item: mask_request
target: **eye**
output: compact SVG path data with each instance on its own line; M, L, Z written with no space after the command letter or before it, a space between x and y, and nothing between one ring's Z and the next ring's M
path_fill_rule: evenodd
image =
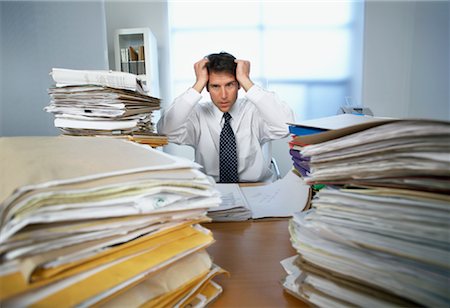
M233 89L232 88L236 87L237 83L235 82L231 82L227 84L226 83L226 87L229 89Z

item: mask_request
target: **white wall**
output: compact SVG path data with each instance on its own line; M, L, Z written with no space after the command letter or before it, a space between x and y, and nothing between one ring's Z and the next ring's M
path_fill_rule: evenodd
M351 88L348 95L352 97L353 102L358 104L362 102L361 94L362 92L361 86L362 80L362 66L363 62L362 58L363 52L364 18L364 4L362 1L354 3L353 9L354 19L354 32L352 38L352 49L349 57L351 60L351 68L352 79ZM292 169L292 160L288 150L288 142L293 138L289 137L278 140L272 141L272 155L276 160L280 170L281 175L284 176L288 171Z
M428 118L450 120L449 81L449 1L367 1L365 15L363 94L363 101L365 106L370 107L376 116Z
M0 1L0 26L1 30L0 43L1 84L0 103L0 135L7 136L34 135L56 135L60 132L53 126L53 115L47 113L42 109L49 104L47 89L54 84L49 74L53 67L80 69L107 69L107 61L104 10L103 1L75 2L36 1Z
M150 28L157 41L159 68L160 92L160 97L164 104L172 100L171 95L171 88L169 62L170 58L169 35L167 5L167 1L106 1L105 6L107 33L109 64L110 69L116 70L114 60L114 36L115 30L125 28Z

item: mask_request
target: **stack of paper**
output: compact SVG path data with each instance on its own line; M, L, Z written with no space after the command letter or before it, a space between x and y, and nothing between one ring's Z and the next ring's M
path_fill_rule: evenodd
M222 201L219 207L214 207L208 210L208 216L214 221L242 221L247 220L252 218L252 212L243 192L238 184L231 184L217 183L216 186L220 192Z
M52 101L44 110L55 115L54 126L61 129L65 135L112 135L116 136L136 134L143 135L156 135L154 125L152 121L152 112L160 108L160 99L147 95L142 89L136 75L121 72L101 71L84 71L53 68L51 74L57 85L48 90Z
M291 157L293 161L293 166L304 178L309 172L309 157L300 153L303 147L311 144L315 144L340 137L346 135L371 127L377 126L390 121L383 118L377 118L369 116L365 116L352 114L339 114L339 115L309 120L297 123L289 123L289 129L292 135L292 139L289 143Z
M215 185L220 192L222 200L220 206L209 209L208 214L214 221L239 221L251 219L278 217L291 217L295 212L304 210L309 207L310 197L310 186L305 184L301 178L292 172L288 172L283 178L272 183L263 185L247 186L240 187L238 184L229 184L219 183Z
M124 307L145 305L154 306L196 305L204 306L221 292L221 288L210 279L223 271L211 259L205 250L213 241L212 233L198 224L209 220L206 215L208 209L220 204L219 194L211 180L199 171L196 164L129 141L107 138L60 137L26 137L0 138L0 163L2 176L0 194L1 210L0 255L0 299L2 307L49 306L81 306L102 305Z
M149 145L153 147L163 146L168 144L168 139L166 136L153 134L145 135L138 134L134 134L129 136L128 135L128 140L130 140L141 144L145 144Z
M309 158L309 172L305 179L308 184L320 183L328 186L318 192L312 202L312 210L296 214L290 223L291 242L300 255L282 262L289 275L283 282L287 291L304 300L318 306L354 305L361 306L449 306L450 296L448 290L450 278L450 245L449 241L450 219L450 122L426 120L392 120L371 128L366 128L352 134L302 147L301 154Z

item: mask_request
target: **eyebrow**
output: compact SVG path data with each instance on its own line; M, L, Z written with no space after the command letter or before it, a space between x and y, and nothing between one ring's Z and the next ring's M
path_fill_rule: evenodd
M224 85L225 86L230 85L235 83L238 81L231 81L229 82ZM221 85L217 84L211 84L211 83L208 85L212 86L216 86L216 87Z

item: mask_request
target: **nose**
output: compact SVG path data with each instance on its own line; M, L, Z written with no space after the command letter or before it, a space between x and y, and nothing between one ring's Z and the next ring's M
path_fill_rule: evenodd
M221 87L220 91L221 91L220 93L222 98L226 98L227 94L227 91L225 87Z

